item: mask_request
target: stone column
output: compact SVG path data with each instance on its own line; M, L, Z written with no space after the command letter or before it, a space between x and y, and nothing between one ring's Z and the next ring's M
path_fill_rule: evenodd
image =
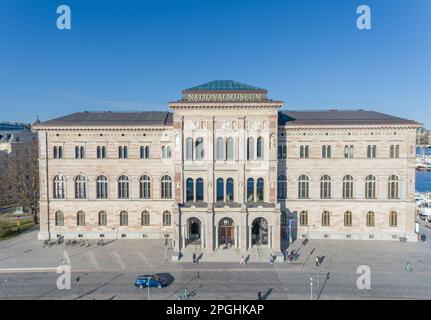
M251 249L252 247L252 227L253 226L249 225L248 230L248 244L247 249Z
M206 232L206 227L204 223L201 227L201 245L204 250L206 247L206 236L205 238Z
M218 246L218 240L219 242L218 235L218 227L217 225L212 229L215 229L215 244L214 246L217 250Z

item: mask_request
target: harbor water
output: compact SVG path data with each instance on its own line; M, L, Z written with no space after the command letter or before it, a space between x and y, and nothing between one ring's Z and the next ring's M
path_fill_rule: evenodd
M416 192L431 192L431 171L416 171ZM417 156L422 155L423 149L419 147L417 149ZM427 156L431 155L431 148L427 147L425 153Z

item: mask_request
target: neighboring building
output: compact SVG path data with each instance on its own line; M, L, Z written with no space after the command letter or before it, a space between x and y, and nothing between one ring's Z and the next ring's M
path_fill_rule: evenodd
M415 154L417 122L371 111L358 110L354 111L278 111L284 103L268 99L266 90L231 81L214 81L183 91L183 99L169 104L173 112L140 112L134 113L82 112L34 125L39 135L40 180L41 184L40 213L41 220L39 240L63 235L67 238L172 238L177 252L192 244L199 244L204 251L211 251L220 246L232 246L244 252L257 245L267 247L279 255L290 228L293 238L366 239L394 240L403 237L415 242Z
M417 145L420 146L430 146L431 144L431 131L423 128L422 128L418 130L417 135Z
M0 123L0 207L6 205L13 204L26 205L26 200L22 201L22 192L34 194L37 199L38 195L37 190L39 184L33 179L38 177L38 171L37 161L38 157L37 138L37 134L31 131L31 126L23 124Z

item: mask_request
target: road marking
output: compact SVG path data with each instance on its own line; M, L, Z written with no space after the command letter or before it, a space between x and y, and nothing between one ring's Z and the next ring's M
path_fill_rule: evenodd
M33 268L8 268L0 269L0 273L20 273L39 272L52 272L57 271L57 267L35 267Z
M100 270L101 269L97 261L95 254L90 251L86 251L84 255L85 255L87 259L90 263L91 264L98 270Z
M153 268L153 266L148 260L145 255L138 251L135 251L135 254L143 260L144 260L145 263L151 268Z
M118 253L119 252L113 251L109 253L112 258L113 258L114 262L115 262L120 265L121 268L124 269L126 268L125 264L121 257Z

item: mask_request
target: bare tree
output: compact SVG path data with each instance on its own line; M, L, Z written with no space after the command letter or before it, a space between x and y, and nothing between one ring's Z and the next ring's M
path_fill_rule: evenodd
M4 206L5 205L17 204L33 215L34 222L37 223L37 218L39 194L39 178L37 152L37 144L33 143L0 158L0 204Z

